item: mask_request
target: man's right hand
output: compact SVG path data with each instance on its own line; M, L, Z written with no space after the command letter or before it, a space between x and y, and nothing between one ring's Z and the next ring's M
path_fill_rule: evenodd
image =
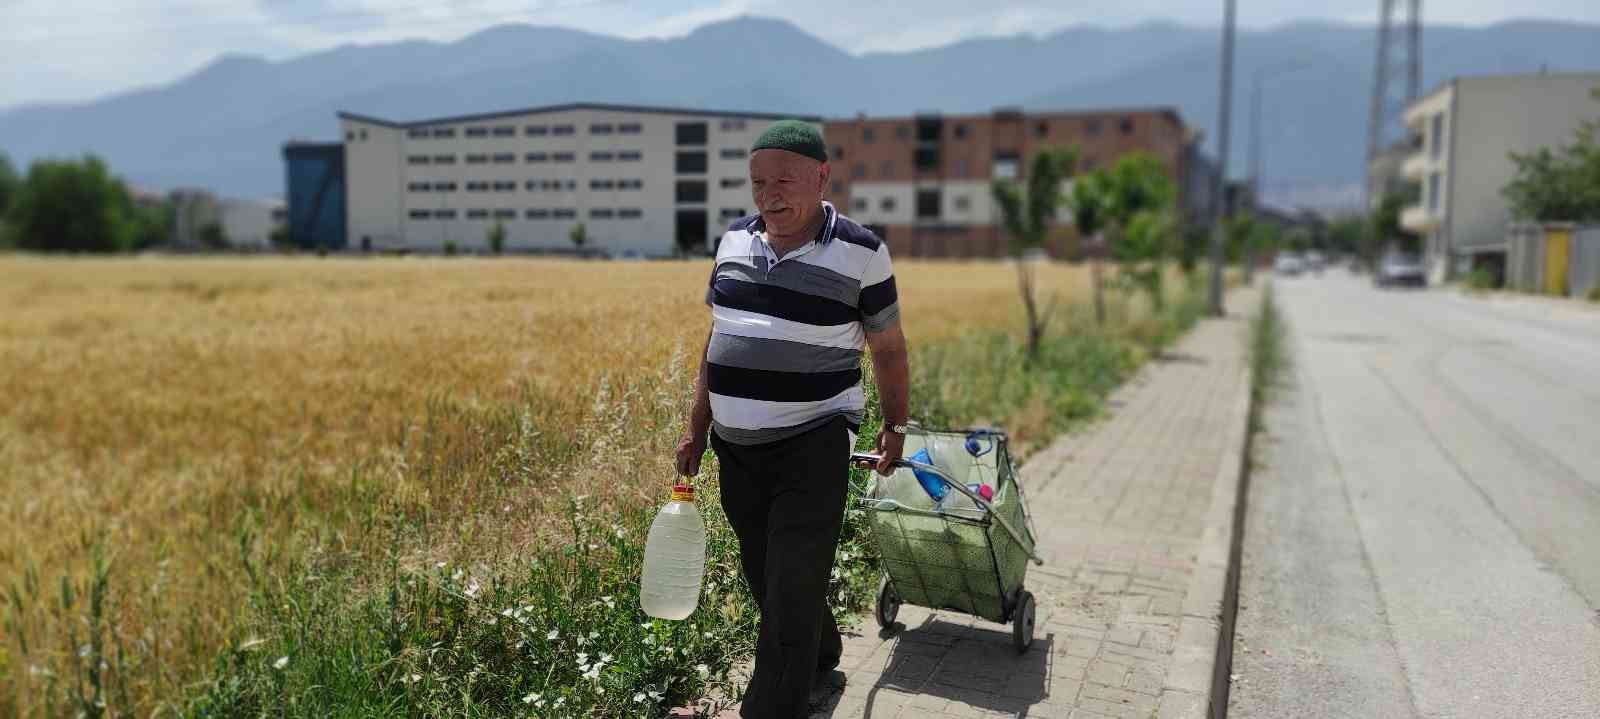
M698 474L700 466L706 447L706 435L687 432L680 440L675 449L675 466L678 473L684 477L693 477Z

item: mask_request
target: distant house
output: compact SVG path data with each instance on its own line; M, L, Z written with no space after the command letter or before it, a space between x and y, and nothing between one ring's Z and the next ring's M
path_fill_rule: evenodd
M284 224L286 215L284 211L285 203L280 200L253 200L229 199L220 203L221 222L227 242L232 248L258 251L271 249L272 232Z
M1513 178L1515 167L1508 155L1569 143L1580 121L1600 114L1600 106L1590 95L1600 84L1600 73L1459 77L1443 84L1408 107L1405 118L1410 131L1422 139L1401 167L1404 177L1421 184L1420 202L1402 211L1402 226L1424 237L1425 258L1435 278L1448 278L1477 265L1502 275L1507 259L1507 226L1512 216L1501 190Z

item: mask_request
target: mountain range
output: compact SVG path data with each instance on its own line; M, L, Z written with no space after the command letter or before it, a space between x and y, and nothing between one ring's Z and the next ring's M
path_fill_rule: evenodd
M337 48L279 61L229 54L168 85L135 90L84 103L23 106L0 112L0 148L20 164L36 158L97 152L132 183L153 189L196 185L234 196L267 196L283 192L282 143L291 139L336 139L338 110L404 120L584 101L827 115L987 112L1000 105L1031 110L1174 106L1215 152L1220 32L1160 22L1116 29L1083 26L1043 35L981 38L910 52L852 54L785 21L747 16L706 25L680 38L631 40L554 27L503 24L449 43L414 41ZM1371 26L1305 22L1238 34L1230 175L1245 174L1252 81L1263 70L1262 154L1267 192L1283 201L1325 205L1347 203L1361 178L1376 31ZM1426 26L1423 32L1423 91L1455 75L1600 71L1600 25L1541 21L1511 21L1485 27Z

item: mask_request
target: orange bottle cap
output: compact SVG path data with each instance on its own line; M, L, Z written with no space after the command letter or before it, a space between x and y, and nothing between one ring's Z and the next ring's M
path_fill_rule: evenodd
M680 483L673 486L671 496L673 501L694 502L694 488L689 485Z

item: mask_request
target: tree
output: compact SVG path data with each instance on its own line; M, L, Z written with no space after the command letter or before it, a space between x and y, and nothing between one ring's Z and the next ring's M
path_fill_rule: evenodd
M1123 277L1152 293L1152 303L1160 307L1162 260L1171 252L1177 225L1173 212L1175 187L1158 160L1144 153L1136 152L1122 156L1109 171L1097 170L1077 179L1073 185L1072 205L1075 222L1080 233L1091 235L1102 232L1106 234L1111 256L1120 264ZM1097 263L1093 268L1096 314L1098 323L1105 323L1102 283ZM1137 222L1136 233L1128 233Z
M20 180L8 156L0 151L0 218L4 217L12 199L18 191Z
M492 253L499 256L503 252L506 234L503 223L497 220L487 233L487 243Z
M105 164L98 157L88 156L80 161L66 160L46 160L33 163L15 195L7 214L7 226L14 245L24 250L79 252L115 252L131 248L135 224L130 221L126 191L121 183L111 176Z
M1338 253L1354 254L1359 251L1364 230L1362 221L1357 217L1340 217L1330 222L1327 232L1328 245L1331 250Z
M584 248L588 240L587 231L584 223L579 222L569 231L569 239L575 247L580 251Z
M1413 182L1400 191L1388 192L1383 195L1370 217L1369 241L1367 258L1369 262L1374 259L1376 252L1390 245L1402 252L1414 254L1420 251L1420 239L1403 228L1399 218L1404 207L1416 203L1420 195L1420 187Z
M198 238L202 246L211 250L220 250L228 248L230 244L222 225L217 222L211 222L204 225L199 229Z
M1600 118L1582 121L1575 131L1573 143L1555 149L1543 148L1529 154L1510 153L1510 158L1516 166L1515 176L1501 191L1509 203L1512 215L1518 219L1545 222L1555 221L1586 222L1600 220ZM1600 87L1590 92L1600 102Z
M1069 147L1041 150L1035 155L1026 180L1026 195L1014 182L996 179L992 185L992 193L1001 210L1003 223L1010 239L1010 250L1018 275L1019 288L1025 309L1027 328L1027 354L1030 360L1036 357L1043 334L1056 305L1056 298L1052 296L1049 306L1040 309L1035 276L1035 265L1026 255L1042 247L1063 200L1061 186L1071 175L1077 160L1077 151Z

